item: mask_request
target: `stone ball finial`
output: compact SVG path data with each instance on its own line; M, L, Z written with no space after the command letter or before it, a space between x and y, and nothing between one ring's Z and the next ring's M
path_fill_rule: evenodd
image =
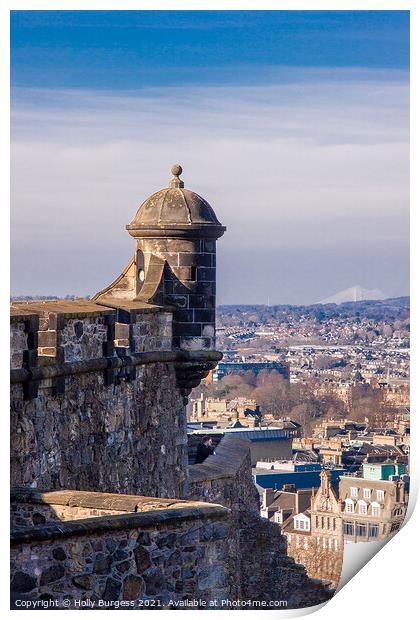
M171 169L171 171L173 175L178 177L182 174L183 170L180 164L174 164Z
M175 188L181 188L185 187L183 182L179 177L182 173L183 170L180 164L174 164L171 169L173 176L172 180L170 182L170 187Z

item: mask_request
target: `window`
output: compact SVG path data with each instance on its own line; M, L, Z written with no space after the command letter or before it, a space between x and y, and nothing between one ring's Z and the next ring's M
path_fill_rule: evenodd
M345 512L352 513L354 512L354 501L348 498L345 501Z
M366 537L367 533L367 528L366 524L361 523L357 523L356 526L356 536L362 537Z
M384 500L384 490L379 490L379 488L376 492L376 497L379 502L383 502Z
M343 525L343 531L344 535L351 536L355 535L354 534L354 523L352 522L344 522Z
M364 488L363 491L363 498L369 500L370 500L371 496L371 489L367 488Z
M190 269L190 271L188 279L190 281L197 281L197 267L195 266L191 266Z
M310 525L309 520L307 520L295 517L294 522L294 529L299 530L309 531L310 527Z
M358 488L356 487L350 487L350 497L352 497L354 498L358 496Z
M361 514L367 514L367 503L363 500L359 500L358 505L358 512Z
M377 502L374 502L371 504L372 516L380 517L380 507L378 503Z
M370 524L369 527L369 536L370 538L374 538L378 537L379 533L379 524Z
M275 522L278 523L282 523L283 521L283 516L281 511L277 511L275 514Z

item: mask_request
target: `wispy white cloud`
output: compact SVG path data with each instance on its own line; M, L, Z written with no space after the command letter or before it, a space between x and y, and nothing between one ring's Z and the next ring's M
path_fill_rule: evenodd
M75 90L54 91L17 89L14 93L12 120L12 280L14 292L92 292L111 279L132 251L132 242L124 230L142 199L166 184L173 161L183 163L186 185L204 195L214 206L220 219L229 226L228 233L220 244L221 255L236 263L235 282L220 275L221 301L234 301L236 293L245 301L251 257L264 272L265 284L253 286L252 302L269 288L272 300L286 300L273 256L291 253L295 287L288 291L289 301L308 301L325 296L337 288L354 284L347 265L340 263L338 246L348 258L357 247L355 262L363 263L374 245L378 256L394 247L400 275L386 274L366 271L365 286L382 288L390 294L399 294L407 283L406 248L408 241L408 86L403 72L308 70L297 79L287 78L282 83L252 87L191 87L114 92ZM316 282L306 274L305 263L312 254L332 248L336 279L325 281L321 267ZM30 264L22 256L22 250L31 257Z

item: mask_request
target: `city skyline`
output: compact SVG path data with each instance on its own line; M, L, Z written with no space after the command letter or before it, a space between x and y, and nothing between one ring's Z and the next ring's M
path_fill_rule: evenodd
M213 205L228 230L219 247L218 303L294 303L312 303L357 284L369 289L379 288L390 298L408 294L408 11L385 11L167 12L41 12L19 11L12 14L12 294L92 294L125 259L131 240L124 229L137 205L169 181L171 163L181 162L186 186L198 192Z

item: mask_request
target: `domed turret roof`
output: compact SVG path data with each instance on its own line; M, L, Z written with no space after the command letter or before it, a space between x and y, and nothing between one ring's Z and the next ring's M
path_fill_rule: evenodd
M179 177L183 171L180 165L175 164L171 170L174 176L168 187L160 190L152 195L141 204L131 223L126 226L127 230L133 237L150 236L154 235L162 236L178 230L181 235L197 234L197 229L203 229L199 235L215 237L222 235L225 229L218 220L210 204L203 198L191 190L184 188L184 183Z

